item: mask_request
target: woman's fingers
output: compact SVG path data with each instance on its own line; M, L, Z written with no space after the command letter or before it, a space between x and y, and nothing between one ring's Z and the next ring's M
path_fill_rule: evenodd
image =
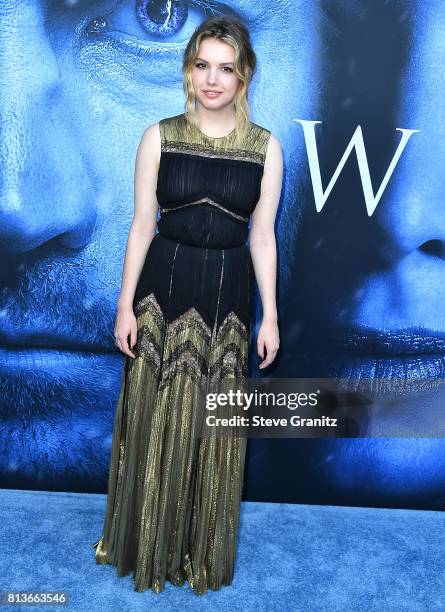
M263 359L264 357L265 342L260 340L259 340L257 344L257 350L259 357Z
M270 365L273 361L274 360L278 350L278 347L273 349L267 350L267 355L265 359L260 363L259 368L264 368Z
M122 352L127 355L131 357L135 358L135 354L131 351L128 345L128 335L125 339L122 337L117 336L116 340L116 344L119 349Z

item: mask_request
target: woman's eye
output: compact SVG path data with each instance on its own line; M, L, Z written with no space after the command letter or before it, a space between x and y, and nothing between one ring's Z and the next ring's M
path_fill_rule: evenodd
M207 67L205 64L201 63L198 63L194 66L200 69L202 68L206 68ZM233 71L234 70L229 67L223 67L223 71L230 72L230 73L233 72Z

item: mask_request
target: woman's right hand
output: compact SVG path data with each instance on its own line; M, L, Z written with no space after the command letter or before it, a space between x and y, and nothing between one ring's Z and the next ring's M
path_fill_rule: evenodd
M131 357L135 358L135 356L131 349L133 348L136 343L137 335L137 322L132 307L119 307L117 313L114 334L116 346L125 354ZM130 347L128 344L128 336L130 336Z

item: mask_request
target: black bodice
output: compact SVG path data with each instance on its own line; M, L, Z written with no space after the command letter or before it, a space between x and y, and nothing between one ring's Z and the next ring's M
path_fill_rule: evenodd
M156 194L160 208L159 233L167 238L191 246L220 249L241 246L247 241L250 216L259 200L269 131L251 122L246 136L241 145L235 145L234 132L222 138L214 138L207 136L194 127L190 133L187 129L185 114L160 120L161 156Z

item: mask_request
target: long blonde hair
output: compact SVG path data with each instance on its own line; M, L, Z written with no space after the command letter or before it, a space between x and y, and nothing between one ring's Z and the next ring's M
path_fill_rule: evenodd
M214 38L232 46L235 51L234 71L241 82L234 102L235 106L236 126L235 142L240 142L246 134L250 118L250 112L247 97L249 85L255 72L257 63L256 56L251 45L249 32L245 25L237 19L225 17L211 17L198 26L192 35L184 52L182 73L183 77L183 85L185 96L185 116L188 122L188 130L191 124L198 128L198 121L195 109L195 94L193 86L191 73L202 41L207 38Z

